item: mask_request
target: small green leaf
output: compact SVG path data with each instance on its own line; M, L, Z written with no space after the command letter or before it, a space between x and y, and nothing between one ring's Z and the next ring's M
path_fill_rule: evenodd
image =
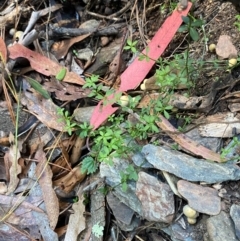
M56 78L58 81L62 81L64 78L67 72L67 69L65 68L63 68L57 73Z
M187 25L183 25L179 27L178 32L182 33L187 31L188 30L188 26Z
M170 116L168 112L164 110L164 115L167 120L168 118L169 120Z
M41 84L37 81L31 78L27 78L28 81L32 88L34 89L39 93L46 99L50 99L51 97L48 92L47 90L46 92L45 88L44 90Z
M125 182L123 182L122 185L122 189L125 193L127 191L128 187L127 183Z
M201 27L203 25L203 21L199 19L197 20L195 20L192 24L191 22L191 27Z
M87 174L91 174L95 172L97 170L98 166L94 160L91 156L87 156L87 157L83 159L81 169L82 173L88 172L87 173Z
M199 39L199 35L197 31L193 28L192 29L191 27L189 32L191 37L194 41L197 41Z
M186 16L182 16L182 19L184 23L188 24L190 22L190 18Z
M103 233L104 227L99 225L99 221L98 223L93 225L92 229L92 233L98 238L102 237L103 235Z

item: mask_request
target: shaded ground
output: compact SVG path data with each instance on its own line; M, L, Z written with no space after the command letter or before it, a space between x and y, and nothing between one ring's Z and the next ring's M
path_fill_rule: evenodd
M219 237L214 236L214 228L221 229L221 220L228 222L230 211L234 204L238 205L240 200L239 181L229 179L225 182L212 181L205 185L203 180L192 180L181 176L173 177L174 186L180 180L188 180L197 185L196 191L203 187L209 187L216 194L203 197L202 204L210 200L210 205L215 206L214 199L217 195L223 214L201 211L196 224L190 225L182 214L183 206L191 201L196 193L191 194L189 199L184 196L173 195L168 179L162 171L154 166L147 166L146 170L141 162L138 167L132 161L132 152L137 152L143 145L152 144L159 146L172 146L175 140L170 130L156 124L158 114L153 115L150 101L156 93L159 102L163 103L159 112L168 117L172 125L186 133L190 123L198 127L210 115L232 112L237 118L239 109L235 107L229 108L230 101L239 103L239 66L228 68L228 60L219 60L215 52L210 52L207 47L212 43L217 44L220 35L229 35L238 53L240 49L240 31L236 26L238 11L238 2L206 1L196 1L193 5L190 15L193 20L200 19L205 23L195 29L200 37L194 42L188 31L177 32L162 56L163 62L158 62L147 75L147 79L170 65L170 70L165 80L173 73L175 80L166 87L153 80L144 90L140 86L122 95L133 97L140 96L140 104L135 108L124 109L123 102L114 101L114 107L121 107L116 113L117 119L110 120L97 132L91 132L81 123L89 121L94 107L101 100L106 100L106 96L116 92L120 84L119 75L130 66L136 54L144 49L160 27L176 7L177 3L167 0L163 2L155 1L74 1L50 2L56 9L44 12L38 12L49 7L49 2L27 1L16 4L0 0L1 56L1 72L0 87L1 95L0 150L1 156L0 177L1 181L0 192L1 219L0 240L150 240L193 241L224 240L224 233L238 240L240 228L236 221L240 215L233 217L234 223L227 227ZM144 207L134 207L134 201L146 197L147 186L138 188L137 176L144 171L161 183L164 192L171 192L172 202L162 202L163 210L155 209L154 205L162 201L155 197ZM211 140L206 139L205 146L219 154L239 132L238 120L233 119L232 133L227 136L216 136L220 144L209 147ZM204 155L199 155L198 146L188 150L183 142L177 147L179 155L192 153L207 159ZM168 211L173 204L174 212L161 217L163 221L147 218L146 212L154 213ZM25 35L10 36L9 30L14 27L18 30L25 31ZM234 166L238 167L239 155L239 141L234 148L235 159ZM119 148L127 143L127 147L132 148L129 138L139 144L136 149ZM34 17L32 27L29 21L32 11L39 13ZM113 160L113 171L105 164ZM10 132L14 133L17 129L19 136L9 137ZM5 45L16 44L8 47L8 59L5 55L6 49ZM217 224L210 220L211 217L218 217ZM181 102L183 97L197 98ZM226 123L222 116L218 122ZM118 178L119 183L115 183L114 175ZM125 166L124 158L130 162ZM32 32L27 42L26 36ZM176 56L180 56L180 60L176 62ZM148 116L156 116L151 121ZM121 192L125 187L129 192ZM126 127L130 122L132 129ZM27 49L15 43L23 44ZM215 134L221 127L216 127ZM91 80L85 84L86 78ZM20 108L16 106L18 99ZM126 168L122 171L118 166ZM113 176L107 175L115 171ZM23 125L23 130L17 128Z

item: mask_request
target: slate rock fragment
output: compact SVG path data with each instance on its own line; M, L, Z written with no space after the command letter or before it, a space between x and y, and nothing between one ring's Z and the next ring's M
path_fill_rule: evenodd
M230 209L230 215L234 223L236 235L239 240L240 240L240 206L235 204L233 204Z
M142 152L145 157L148 161L151 164L157 169L165 171L173 174L181 178L186 180L195 182L199 181L209 183L213 183L222 182L230 180L240 180L240 168L236 165L231 162L223 163L217 163L203 159L199 159L175 150L162 146L157 146L150 144L143 146Z
M139 172L138 176L139 176L136 187L136 193L138 197L142 204L143 217L150 221L154 221L170 223L173 219L175 210L174 203L174 195L169 186L166 184L160 181L156 178L144 172Z
M209 238L209 241L235 241L239 240L236 238L234 227L232 221L229 216L228 214L223 211L221 211L218 215L210 217L207 221L207 230Z
M194 184L184 180L180 180L177 184L179 193L185 198L187 199L189 206L200 213L203 213L211 215L216 215L220 213L221 209L221 200L218 194L217 190L214 189L209 187L204 187L200 185Z

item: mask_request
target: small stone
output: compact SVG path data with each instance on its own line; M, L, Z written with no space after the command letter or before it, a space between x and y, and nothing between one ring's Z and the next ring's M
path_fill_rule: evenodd
M86 21L81 24L79 28L85 29L90 28L97 28L100 24L100 22L94 19L93 19Z
M213 137L204 137L200 135L198 128L194 128L186 133L187 138L188 137L194 141L207 148L215 152L217 152L219 148L220 145L221 147L221 138ZM188 127L191 128L191 126Z
M229 216L223 211L222 211L216 216L210 217L207 221L207 231L209 236L209 240L214 241L237 241L237 240L234 229L233 224Z
M110 191L107 196L107 201L116 219L117 220L123 223L128 225L130 224L134 214L134 211L127 206L123 203L121 203L119 199L114 195Z
M220 213L221 209L221 200L219 196L218 198L218 193L215 189L208 187L204 187L200 185L194 184L184 180L180 180L177 184L178 190L181 195L185 198L186 198L190 207L199 212L211 215L216 215Z
M235 226L235 230L237 238L240 240L240 206L235 204L233 204L230 209L230 215L233 221Z
M237 57L237 50L233 44L232 44L230 36L226 35L221 35L219 38L216 48L216 53L219 57L221 59L226 59L230 58Z
M75 120L81 123L85 122L90 123L90 119L95 108L94 106L89 106L91 107L86 107L76 108L74 111L73 115Z
M91 61L90 60L92 59L93 55L93 51L91 49L87 48L84 48L77 51L77 58L81 60Z
M102 36L101 39L101 46L104 47L105 46L110 42L109 37L105 36Z
M174 195L170 188L167 184L161 182L156 178L144 172L139 172L138 176L139 176L136 187L136 192L137 196L142 204L143 218L145 218L149 221L153 221L170 223L173 220L175 208L174 205Z
M203 236L206 232L206 221L209 216L207 215L202 214L200 219L198 220L196 224L192 225L189 224L186 220L186 218L180 217L178 220L167 227L165 227L159 228L162 230L170 236L169 240L176 241L202 241L206 241Z

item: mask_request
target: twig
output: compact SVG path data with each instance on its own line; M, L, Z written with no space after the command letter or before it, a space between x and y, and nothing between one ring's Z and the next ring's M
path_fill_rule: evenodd
M131 5L131 1L128 1L126 5L121 9L117 12L108 16L103 15L91 12L87 10L86 9L86 13L90 15L95 17L100 18L116 21L120 21L123 19L119 18L115 18L118 16L119 16L125 12L129 9Z

